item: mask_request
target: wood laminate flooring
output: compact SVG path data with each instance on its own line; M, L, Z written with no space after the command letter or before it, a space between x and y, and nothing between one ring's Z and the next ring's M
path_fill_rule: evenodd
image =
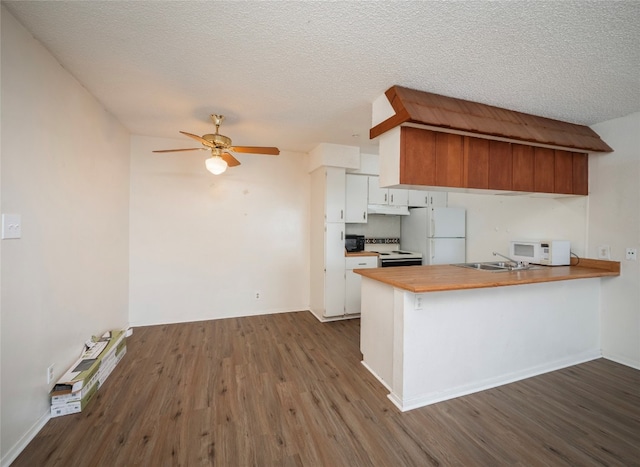
M394 408L381 384L360 364L359 320L319 323L308 311L262 316L135 328L127 344L127 354L83 413L51 419L15 461L13 466L271 466L497 466L501 465L542 466L640 465L640 371L601 359L482 392L403 413Z

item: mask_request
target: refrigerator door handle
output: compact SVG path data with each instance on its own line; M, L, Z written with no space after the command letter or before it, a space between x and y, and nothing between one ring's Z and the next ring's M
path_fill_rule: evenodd
M431 258L432 263L435 259L435 242L432 238L430 241L431 245L430 244Z
M430 232L429 236L431 237L435 236L435 219L431 218L430 221Z

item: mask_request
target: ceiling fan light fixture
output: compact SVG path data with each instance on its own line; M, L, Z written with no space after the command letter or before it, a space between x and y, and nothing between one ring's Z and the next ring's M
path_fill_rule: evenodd
M226 171L228 165L227 162L218 155L214 155L206 160L205 163L207 170L216 175L221 174Z
M216 175L224 173L228 167L235 167L240 165L240 161L235 158L231 152L271 155L279 155L280 151L275 147L243 146L232 146L232 142L230 138L219 133L219 127L224 119L223 115L212 114L211 118L216 128L215 133L201 136L183 131L180 131L180 133L201 143L202 147L198 148L168 149L170 150L154 150L153 153L160 153L205 150L210 150L212 156L204 162L208 171Z

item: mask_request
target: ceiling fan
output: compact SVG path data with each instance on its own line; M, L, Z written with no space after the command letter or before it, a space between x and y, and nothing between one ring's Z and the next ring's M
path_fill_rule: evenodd
M204 146L200 148L192 148L161 150L155 150L154 153L159 153L185 151L210 150L212 156L205 161L206 169L216 175L223 173L229 167L233 167L241 164L229 151L241 153L246 153L270 155L278 155L280 152L278 148L274 147L240 146L232 146L232 142L230 138L219 133L219 128L224 119L223 115L212 114L211 117L216 129L214 134L207 134L200 136L182 131L179 132L201 143Z

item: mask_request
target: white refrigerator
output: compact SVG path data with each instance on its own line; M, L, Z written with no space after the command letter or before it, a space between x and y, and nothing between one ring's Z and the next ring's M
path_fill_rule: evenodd
M432 207L428 208L414 208L410 210L410 215L402 217L400 244L402 250L420 252L423 256L423 265L448 264L462 263L466 261L466 212L464 208L441 207Z

